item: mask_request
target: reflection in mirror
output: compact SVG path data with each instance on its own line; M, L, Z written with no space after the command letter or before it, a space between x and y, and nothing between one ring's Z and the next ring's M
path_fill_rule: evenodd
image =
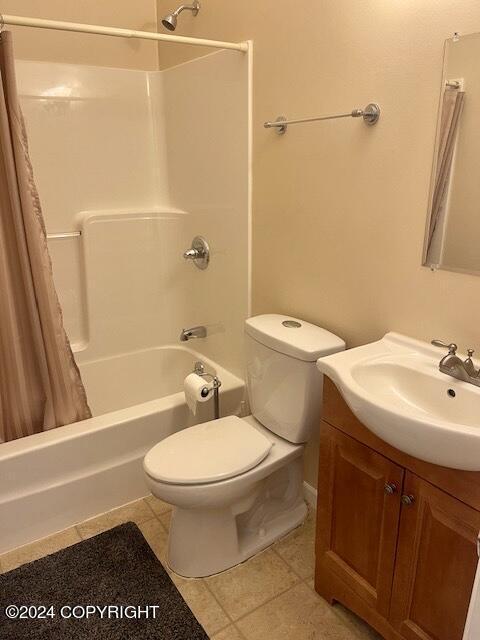
M432 174L428 222L425 236L424 265L432 267L480 274L480 107L480 33L446 40L445 53L435 151Z

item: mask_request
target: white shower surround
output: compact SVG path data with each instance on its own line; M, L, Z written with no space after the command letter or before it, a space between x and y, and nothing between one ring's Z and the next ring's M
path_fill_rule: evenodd
M221 413L241 413L245 389L243 381L243 321L250 311L250 265L251 57L242 53L221 51L159 73L24 61L17 62L18 83L29 136L31 155L49 234L80 229L82 237L50 241L55 279L67 326L95 416L89 420L0 445L0 553L147 494L140 463L145 452L159 440L196 422L210 419L210 402L194 417L187 411L180 380L193 369L194 360L201 359L222 378ZM210 267L202 273L181 257L196 234L207 236L212 250ZM209 336L192 344L196 351L177 345L181 327L206 324Z
M49 233L82 229L83 238L50 240L56 283L63 307L67 329L79 362L176 341L182 326L208 325L211 337L197 348L237 374L242 374L243 320L249 314L250 144L249 54L222 50L163 72L150 72L25 61L17 61L18 85L29 136L31 156ZM196 234L206 235L213 252L209 269L202 273L181 258ZM169 262L151 247L152 219L171 214L177 216L177 228L168 230ZM161 293L156 284L160 262L175 280L174 286L184 295L168 308L168 321L158 310ZM110 300L116 299L108 314L91 296L99 278L109 281ZM121 331L114 316L131 315L129 297L133 291L142 304L136 309L135 331ZM121 266L123 275L115 283L111 263ZM142 250L142 241L149 243L150 269ZM132 252L131 273L121 264ZM166 225L155 231L160 247ZM134 264L133 258L142 260L143 270Z

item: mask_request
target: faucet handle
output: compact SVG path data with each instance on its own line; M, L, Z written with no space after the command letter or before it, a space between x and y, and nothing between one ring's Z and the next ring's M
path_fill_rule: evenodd
M478 378L480 374L480 370L476 371L472 357L474 353L473 349L469 348L467 351L468 358L464 362L464 366L465 370L470 378Z
M196 236L192 241L191 247L183 253L183 257L187 260L193 260L194 264L200 269L206 269L209 263L210 257L210 249L207 241L201 236Z
M454 343L447 344L440 340L436 339L435 339L431 341L431 344L438 347L447 348L450 355L455 355L458 348L458 346Z

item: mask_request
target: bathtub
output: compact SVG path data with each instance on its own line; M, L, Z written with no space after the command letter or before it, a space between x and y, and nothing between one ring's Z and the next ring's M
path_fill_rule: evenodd
M182 389L183 380L193 369L195 361L202 360L207 371L217 375L222 383L220 391L220 410L222 415L239 414L244 410L245 385L242 380L190 348L173 345L133 352L79 364L94 418L0 445L0 553L63 529L88 518L144 496L148 493L143 477L142 460L148 449L167 436L181 429L213 418L213 399L201 405L196 417L188 410Z

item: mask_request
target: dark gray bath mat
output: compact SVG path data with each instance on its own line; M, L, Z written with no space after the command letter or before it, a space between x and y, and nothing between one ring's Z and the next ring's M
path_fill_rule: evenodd
M127 523L54 554L38 560L0 576L0 640L209 640L207 636L135 524ZM9 619L6 613L27 615L27 619Z

